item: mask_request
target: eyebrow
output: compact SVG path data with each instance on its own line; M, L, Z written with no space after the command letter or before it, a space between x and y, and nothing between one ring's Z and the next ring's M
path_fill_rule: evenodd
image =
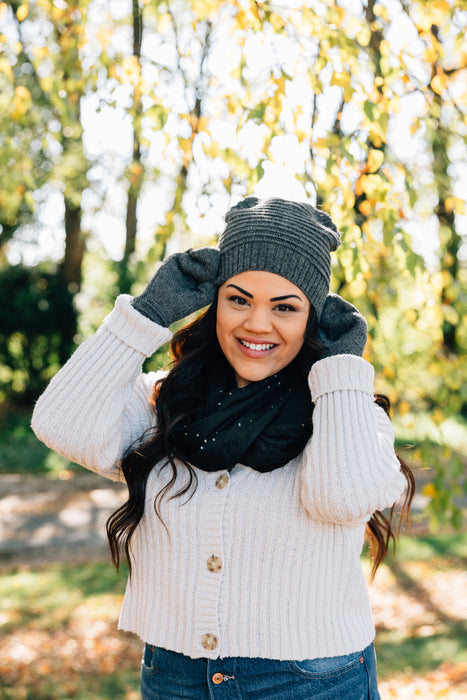
M299 300L300 301L302 301L301 297L297 295L293 294L288 294L290 295L287 295L276 297L270 299L270 302L279 301L281 301L290 298L295 298ZM233 287L235 288L243 294L248 297L252 299L254 298L253 295L245 290L234 284L230 284L226 286L229 287Z
M288 294L290 295L286 295L273 298L270 299L271 302L275 301L279 301L284 300L290 298L295 298L301 301L303 300L297 295L293 294Z
M230 284L226 286L229 287L233 287L235 288L243 294L248 297L252 299L253 299L253 295L245 290L234 284Z

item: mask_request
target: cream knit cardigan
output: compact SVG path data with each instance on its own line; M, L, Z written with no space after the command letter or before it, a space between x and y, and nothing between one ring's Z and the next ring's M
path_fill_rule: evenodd
M393 429L384 411L373 402L373 367L359 356L339 355L318 361L310 371L309 384L315 406L313 435L302 454L282 468L263 474L239 464L230 472L205 472L195 468L199 483L190 501L185 497L162 501L162 513L169 535L154 513L153 500L167 478L167 470L154 468L148 480L145 513L133 539L134 571L127 587L118 627L138 634L143 641L194 657L242 656L297 660L346 654L364 649L375 637L368 596L360 562L366 522L374 511L392 505L402 494L405 483L393 447ZM97 333L81 345L48 386L35 407L32 426L37 436L54 450L110 479L122 480L119 461L127 448L154 424L154 413L148 401L157 373L141 374L143 360L171 338L170 332L142 316L130 305L131 297L123 294ZM175 490L184 483L186 472L181 468Z

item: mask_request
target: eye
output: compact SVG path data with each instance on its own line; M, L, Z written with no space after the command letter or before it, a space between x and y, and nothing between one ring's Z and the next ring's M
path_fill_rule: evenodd
M237 295L233 295L229 297L229 301L230 301L235 305L240 306L244 306L248 304L247 299L241 296Z
M295 312L296 310L297 309L293 306L289 304L285 303L280 303L275 306L274 309L280 312Z

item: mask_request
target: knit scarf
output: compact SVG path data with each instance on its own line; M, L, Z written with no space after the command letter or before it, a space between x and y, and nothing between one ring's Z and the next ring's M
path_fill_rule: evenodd
M282 467L302 452L312 433L312 416L313 406L306 379L298 375L293 363L279 372L261 381L253 382L242 388L236 386L232 370L227 364L213 369L208 377L204 397L200 398L195 412L176 426L172 433L179 454L191 464L205 471L231 470L238 462L261 472L267 472Z

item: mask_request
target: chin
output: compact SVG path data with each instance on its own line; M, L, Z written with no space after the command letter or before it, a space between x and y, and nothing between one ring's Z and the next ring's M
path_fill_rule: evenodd
M241 368L239 372L234 366L234 370L238 379L239 386L242 383L258 382L271 376L276 373L276 370L272 368L269 370L265 368L263 369L253 369L242 371Z

